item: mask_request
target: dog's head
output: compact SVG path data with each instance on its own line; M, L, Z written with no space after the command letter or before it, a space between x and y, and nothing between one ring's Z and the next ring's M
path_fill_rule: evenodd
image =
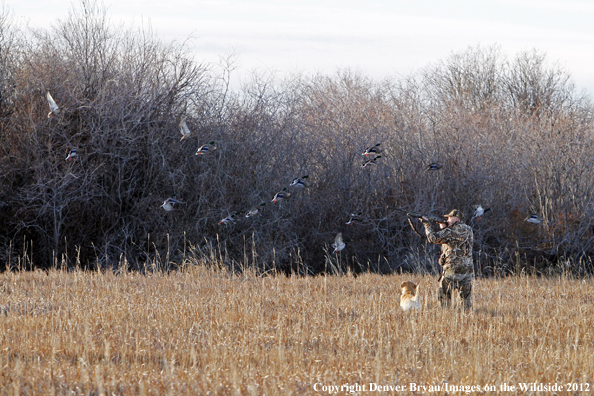
M414 295L416 291L417 286L414 282L408 281L404 282L403 282L400 286L402 290L402 294L405 294L410 293Z

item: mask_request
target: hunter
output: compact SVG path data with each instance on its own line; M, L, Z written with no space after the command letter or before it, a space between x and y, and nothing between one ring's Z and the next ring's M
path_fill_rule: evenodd
M425 217L420 218L424 225L428 242L442 245L442 251L439 262L443 269L439 282L438 295L442 307L449 307L451 304L452 292L456 290L460 293L463 308L468 311L471 309L471 295L474 272L472 255L473 243L473 233L472 228L464 223L464 214L460 211L455 209L445 216L447 223L438 223L440 230L435 230L432 222Z

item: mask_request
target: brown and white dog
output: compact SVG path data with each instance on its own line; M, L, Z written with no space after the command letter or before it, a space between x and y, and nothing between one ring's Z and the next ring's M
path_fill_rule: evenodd
M415 283L410 281L406 281L401 284L402 294L401 293L400 305L403 310L406 311L413 309L421 309L421 305L419 293L419 288L420 282L418 286Z

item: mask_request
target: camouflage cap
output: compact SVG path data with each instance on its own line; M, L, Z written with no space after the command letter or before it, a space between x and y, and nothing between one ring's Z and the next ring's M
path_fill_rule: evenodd
M466 220L465 219L464 215L461 211L457 209L453 209L451 212L443 216L446 217L457 217L462 221Z

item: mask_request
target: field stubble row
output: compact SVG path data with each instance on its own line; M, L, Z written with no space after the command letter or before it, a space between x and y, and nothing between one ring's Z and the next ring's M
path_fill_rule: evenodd
M529 382L553 383L570 382L592 383L594 367L593 305L594 285L591 279L516 277L475 280L473 313L467 315L456 309L441 309L437 302L434 276L368 274L324 277L271 276L261 277L249 272L239 275L194 265L178 272L151 274L71 271L4 272L0 277L0 340L0 383L4 393L45 394L199 394L210 391L214 394L292 394L315 393L314 384L444 384L475 385ZM409 279L422 282L423 310L419 313L404 313L399 308L399 283Z

